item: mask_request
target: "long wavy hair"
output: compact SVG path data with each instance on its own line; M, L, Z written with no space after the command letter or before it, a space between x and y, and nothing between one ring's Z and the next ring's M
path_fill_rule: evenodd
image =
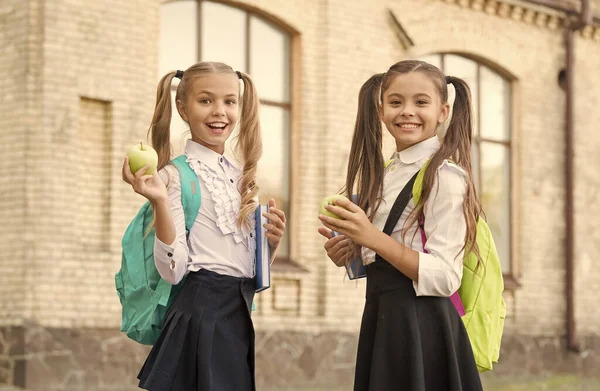
M382 109L382 97L396 76L413 72L420 72L428 76L434 83L443 104L448 103L448 91L447 84L452 84L456 92L451 121L439 149L432 157L425 171L421 196L405 225L404 234L406 234L407 228L416 225L424 216L423 206L430 198L438 169L445 160L451 160L461 167L467 174L467 189L463 205L463 210L467 228L463 249L467 252L473 251L478 256L478 268L481 260L476 240L477 222L482 210L481 204L476 194L471 167L471 149L473 126L470 89L465 81L456 77L447 77L436 67L426 62L410 60L396 63L387 72L371 76L364 84L359 92L358 109L344 190L349 198L355 191L358 195L357 204L366 212L371 222L380 204L384 174L384 161L382 151L382 128L380 116Z

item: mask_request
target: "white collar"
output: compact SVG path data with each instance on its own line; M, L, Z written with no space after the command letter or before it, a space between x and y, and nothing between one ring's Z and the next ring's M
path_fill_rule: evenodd
M220 166L227 164L235 168L239 168L239 166L233 161L227 158L224 154L220 154L210 149L203 145L193 141L191 140L187 140L184 151L185 155L189 157L194 158L206 165L213 170L218 170Z
M393 159L396 160L396 159L405 164L412 164L424 159L430 158L439 148L440 144L439 140L437 136L434 136L411 146L408 148L399 152L397 150L393 155Z

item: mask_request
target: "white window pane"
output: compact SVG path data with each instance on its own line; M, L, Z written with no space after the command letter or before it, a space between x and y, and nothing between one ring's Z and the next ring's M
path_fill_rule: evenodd
M496 245L504 273L510 272L510 149L504 145L489 143L482 143L481 148L482 192L480 196L484 211Z
M201 61L223 62L230 66L236 71L241 71L246 72L246 12L242 10L221 4L207 1L203 1L201 13Z
M426 62L433 65L437 67L441 70L441 55L437 54L432 54L434 55L428 55L420 57L419 60Z
M287 110L278 107L262 105L260 115L262 131L263 149L263 155L259 163L258 183L261 187L261 192L263 196L274 195L281 195L284 202L287 202L287 196L289 184L289 139L288 135L289 117Z
M159 54L159 78L168 72L179 69L184 70L198 61L197 48L197 0L187 0L167 3L161 6L160 11Z
M466 81L470 88L472 97L473 120L474 128L474 135L478 135L478 119L479 115L478 110L477 79L477 70L478 66L476 62L467 58L455 55L444 55L444 71L445 75L461 78ZM452 94L452 99L450 103L453 105L454 101L454 87L448 86L449 90Z
M481 137L496 140L508 140L510 136L510 104L509 100L510 94L510 88L509 84L503 77L486 67L481 66L480 72L481 114Z
M272 106L262 105L260 117L262 129L263 151L263 155L258 165L257 182L260 187L260 199L261 203L266 203L270 198L274 198L278 207L282 209L289 217L289 183L290 163L289 159L290 151L289 128L289 112L282 108ZM287 235L284 235L283 242L278 254L284 256L288 255Z
M261 99L277 102L289 102L290 68L289 60L290 40L287 34L267 23L252 16L250 26L250 73L257 86L257 91Z
M480 194L480 176L479 178L480 156L479 146L475 141L472 145L471 154L471 163L474 185L478 195Z

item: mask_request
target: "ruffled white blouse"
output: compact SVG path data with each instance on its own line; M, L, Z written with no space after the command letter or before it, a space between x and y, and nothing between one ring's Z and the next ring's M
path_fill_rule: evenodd
M240 277L254 277L254 271L256 242L253 236L255 224L254 215L250 220L250 224L239 227L237 223L241 202L238 185L242 175L241 167L235 162L199 144L189 140L186 145L185 152L187 162L197 175L200 183L202 201L198 215L187 240L185 234L185 221L181 199L181 181L176 168L170 164L158 173L167 185L169 202L176 231L175 243L165 244L156 237L154 248L155 264L160 274L168 282L176 284L190 271L197 271L203 268L222 274Z

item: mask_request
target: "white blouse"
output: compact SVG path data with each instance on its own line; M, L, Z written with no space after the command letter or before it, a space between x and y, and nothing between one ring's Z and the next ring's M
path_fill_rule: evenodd
M463 247L465 242L466 224L463 212L463 204L467 186L466 181L466 174L459 166L445 161L438 169L438 174L428 201L424 206L424 228L427 240L425 247L428 253L424 252L421 236L416 225L410 227L406 233L406 245L419 253L418 283L412 282L417 296L450 296L460 287L463 268ZM382 231L393 204L401 190L412 177L439 148L438 137L433 137L400 152L394 152L393 161L386 169L384 178L382 200L373 220L373 224ZM391 237L404 244L402 229L409 215L415 208L414 200L411 199L393 230ZM375 252L363 246L362 251L363 264L367 265L375 261Z
M186 241L184 210L181 201L181 182L177 169L169 164L159 172L168 189L168 200L176 231L175 243L165 244L155 237L154 252L155 264L162 278L172 284L178 284L188 272L206 269L222 274L238 277L254 277L255 249L256 243L253 237L255 220L252 214L250 227L243 225L241 229L237 223L241 202L241 197L237 187L242 175L241 167L224 156L190 140L186 144L184 153L190 166L198 176L201 190L201 207L188 237Z

